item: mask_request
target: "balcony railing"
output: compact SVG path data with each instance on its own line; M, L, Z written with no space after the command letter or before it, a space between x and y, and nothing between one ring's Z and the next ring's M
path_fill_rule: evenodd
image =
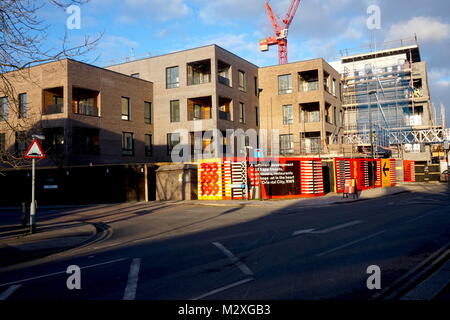
M52 114L56 114L63 113L64 105L62 104L51 104L45 106L44 111L43 113L47 115Z
M231 114L229 112L219 111L219 119L226 120L230 121L231 119Z
M319 89L319 82L317 81L313 81L315 82L303 82L299 84L299 90L300 92L304 92L315 91Z
M219 75L218 78L219 83L223 84L227 86L230 86L230 79Z

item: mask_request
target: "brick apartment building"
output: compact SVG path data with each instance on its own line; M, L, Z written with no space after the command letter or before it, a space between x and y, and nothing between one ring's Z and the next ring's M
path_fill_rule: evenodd
M158 161L171 161L169 154L173 146L177 145L182 139L179 133L174 132L179 129L185 129L189 132L188 143L195 153L202 152L211 142L209 136L204 134L212 130L219 130L225 138L227 129L247 131L249 129L259 130L258 67L247 61L216 45L202 47L129 62L108 67L111 70L154 82L154 117L155 125L154 132L155 136L154 140ZM228 141L224 138L224 145L232 144L233 148L236 144L232 141ZM233 149L234 155L241 150Z
M260 97L261 113L261 128L269 130L279 130L279 141L271 141L272 135L268 135L268 143L267 150L270 155L272 151L270 147L279 143L279 154L287 156L302 156L326 154L330 153L330 144L334 137L338 135L342 124L341 93L340 74L321 58L313 60L291 63L284 65L272 66L259 69L259 77L262 90Z
M153 84L148 81L135 78L72 60L65 60L35 66L23 71L13 72L5 75L13 89L2 88L0 92L1 107L0 112L0 154L7 152L21 156L29 144L33 133L46 135L42 142L44 150L48 155L47 159L39 162L40 166L50 167L101 164L111 164L145 162L154 161L152 144L154 131L153 112Z

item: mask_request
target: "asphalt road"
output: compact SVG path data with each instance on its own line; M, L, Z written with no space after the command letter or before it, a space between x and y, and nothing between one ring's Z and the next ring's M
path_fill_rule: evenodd
M236 300L285 299L316 300L320 299L367 300L379 291L367 289L367 268L372 265L380 266L382 289L387 287L438 249L450 241L450 191L442 186L429 186L427 190L353 203L306 208L294 205L287 207L215 207L184 204L180 205L147 204L143 203L73 209L40 210L40 219L56 218L94 221L107 223L110 228L104 240L88 246L20 265L0 269L0 299L16 300L25 299L176 299L226 299ZM81 290L68 290L66 268L74 264L81 268ZM4 213L4 219L14 219Z

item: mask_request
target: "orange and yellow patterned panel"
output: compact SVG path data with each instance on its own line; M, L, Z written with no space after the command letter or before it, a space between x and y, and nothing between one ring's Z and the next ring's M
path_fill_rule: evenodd
M223 198L222 166L221 159L210 159L204 160L198 164L198 200L222 200Z

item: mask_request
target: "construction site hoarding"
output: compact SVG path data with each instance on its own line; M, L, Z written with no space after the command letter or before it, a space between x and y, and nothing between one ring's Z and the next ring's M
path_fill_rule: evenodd
M353 178L356 182L357 190L362 191L374 188L385 187L389 187L397 185L396 172L395 170L396 166L396 159L360 159L338 158L334 158L335 174L335 193L344 193L345 181Z
M203 200L219 200L268 199L285 199L305 197L315 197L324 195L322 163L321 159L278 158L274 159L268 158L235 158L233 159L213 159L201 161L198 165L198 199Z

